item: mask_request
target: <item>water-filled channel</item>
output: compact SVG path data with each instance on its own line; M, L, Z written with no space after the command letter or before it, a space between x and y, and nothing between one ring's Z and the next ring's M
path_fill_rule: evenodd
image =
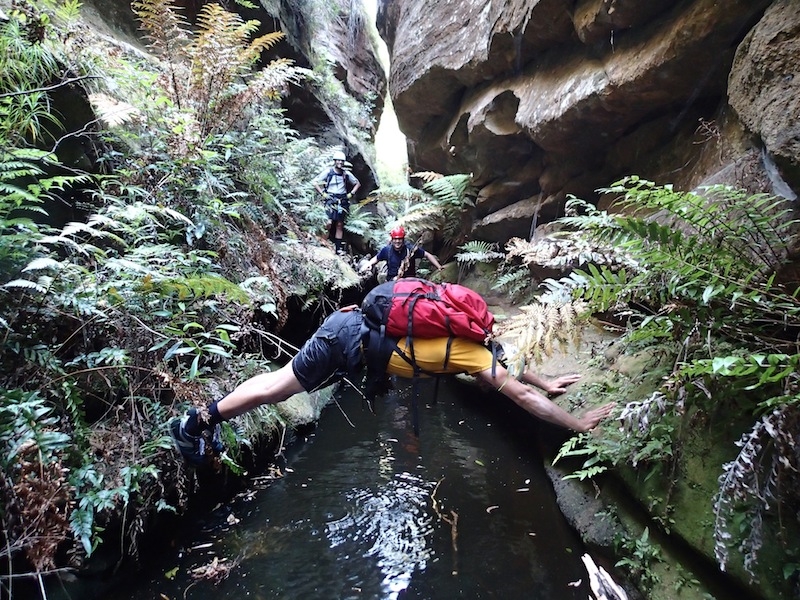
M442 381L435 404L430 404L434 386L424 383L419 411L420 436L413 435L410 387L403 386L375 404L373 416L355 395L344 390L340 402L347 418L333 405L327 409L314 433L292 445L286 453L282 477L264 484L220 507L153 567L105 597L115 600L150 598L222 599L497 598L586 599L590 594L581 560L582 546L558 510L534 445L535 420L500 395L486 395L458 381ZM209 564L215 556L239 563L219 585L191 579L190 570ZM164 575L177 566L177 573L171 580Z

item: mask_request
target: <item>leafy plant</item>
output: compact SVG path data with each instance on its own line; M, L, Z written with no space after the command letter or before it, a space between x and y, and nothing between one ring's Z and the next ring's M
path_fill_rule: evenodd
M49 569L65 549L78 564L101 544L106 526L117 519L131 556L151 514L157 510L181 511L187 504L188 482L163 426L174 413L217 394L219 382L232 380L248 369L264 369L262 341L255 332L257 310L279 327L285 319L288 293L307 285L310 299L324 298L333 271L303 254L315 219L296 207L309 202L308 183L323 153L313 141L301 141L279 108L279 96L308 73L281 59L258 71L255 61L282 36L271 34L249 41L256 26L214 5L204 5L198 29L192 32L168 1L138 2L162 64L122 47L83 44L86 30L53 30L53 24L73 17L78 3L20 0L22 11L0 25L0 358L0 449L4 462L0 477L3 563L16 569L24 557L36 573ZM60 164L53 153L33 148L62 133L47 91L62 84L64 72L102 74L103 78L79 75L69 81L84 85L99 118L82 132L98 145L104 176L91 177ZM46 202L71 200L77 187L82 218L63 226L47 227ZM294 244L288 257L272 249L280 236ZM228 441L236 445L247 441L227 426ZM282 269L295 275L287 282L276 274ZM369 229L367 216L352 225Z
M55 556L60 543L67 538L69 528L63 507L59 508L58 503L66 499L66 471L61 464L60 455L68 449L71 441L67 434L59 430L58 421L53 405L48 405L38 392L13 389L0 391L0 486L4 493L4 507L0 514L4 534L9 542L13 540L15 544L6 543L0 549L0 557L10 561L14 553L22 550L37 570L52 568L55 564Z
M646 589L650 589L661 580L653 570L653 565L662 560L658 548L649 541L649 529L645 528L640 537L633 539L627 538L617 539L618 553L625 557L618 561L615 566L624 567L626 571Z
M717 559L724 568L730 544L738 544L747 571L754 577L757 553L762 543L762 526L766 513L800 502L796 473L800 471L800 462L789 441L799 429L795 413L798 403L796 331L800 330L800 307L796 291L779 282L777 273L791 256L797 229L791 208L783 199L716 186L693 192L680 192L632 177L602 191L621 195L617 202L623 210L611 215L587 206L584 214L566 217L560 221L605 248L620 248L620 259L596 265L593 261L557 282L548 282L549 290L570 294L596 312L609 311L628 324L624 340L672 356L672 368L663 387L646 400L628 403L621 414L625 439L587 440L586 454L591 457L582 471L588 474L598 463L625 460L633 467L641 461L656 463L674 458L677 433L690 405L701 412L711 400L718 406L729 398L753 398L740 407L728 400L729 410L757 410L766 414L741 438L739 457L724 466L714 510ZM746 515L743 535L736 524L743 510ZM563 456L577 453L575 444L562 449Z
M566 346L570 341L575 341L580 330L578 323L585 310L577 303L542 302L520 307L520 313L503 320L495 326L494 337L503 346L509 371L516 376L520 376L530 365L540 362L543 357L552 355L556 343Z
M469 241L458 248L462 251L455 255L456 260L460 263L468 265L484 262L488 262L504 258L505 254L498 251L496 244L480 241Z

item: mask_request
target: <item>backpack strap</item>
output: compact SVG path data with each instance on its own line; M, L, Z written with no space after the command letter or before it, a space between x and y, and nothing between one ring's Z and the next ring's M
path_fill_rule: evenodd
M420 378L422 374L435 378L436 384L434 398L438 395L439 374L428 371L418 366L413 358L413 345L409 337L409 345L412 349L412 357L410 357L395 344L394 352L409 364L413 368L412 387L412 423L415 436L419 437L419 418Z
M498 343L494 340L489 341L489 348L492 354L492 369L491 373L493 380L496 376L496 368L498 360L500 354L502 349Z
M341 176L343 179L345 189L348 194L352 189L353 185L350 181L347 170L343 170L343 174ZM329 170L325 180L325 192L329 188L330 182L334 175L336 175L334 168L331 167Z

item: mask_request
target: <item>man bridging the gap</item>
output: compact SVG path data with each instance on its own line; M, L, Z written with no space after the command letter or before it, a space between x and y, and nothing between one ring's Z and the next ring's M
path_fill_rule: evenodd
M190 409L185 416L172 419L169 425L170 433L177 448L185 459L193 465L204 464L207 454L221 451L221 445L212 443L213 433L220 423L247 412L263 404L275 404L303 391L310 392L318 390L344 378L357 375L362 369L366 353L371 352L364 344L362 311L355 305L340 309L329 316L289 363L278 370L257 375L243 382L228 395L208 406L206 410ZM582 417L573 416L527 384L536 386L549 394L559 394L580 377L576 375L567 375L548 381L526 371L519 380L513 377L499 364L494 364L492 352L480 343L460 338L452 339L446 367L442 367L448 351L448 338L415 339L413 345L415 364L425 372L444 374L464 373L478 377L533 415L543 420L577 432L585 432L593 429L610 414L616 404L612 403L587 411ZM415 371L395 350L389 358L385 368L386 373L403 377L412 377ZM399 350L405 350L406 341L399 340Z

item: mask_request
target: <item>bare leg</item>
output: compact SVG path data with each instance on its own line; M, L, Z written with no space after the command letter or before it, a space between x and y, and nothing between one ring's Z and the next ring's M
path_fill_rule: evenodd
M290 362L277 371L259 374L243 382L239 386L217 403L217 408L221 417L226 420L242 414L263 404L274 404L286 400L295 394L305 391L294 373Z

